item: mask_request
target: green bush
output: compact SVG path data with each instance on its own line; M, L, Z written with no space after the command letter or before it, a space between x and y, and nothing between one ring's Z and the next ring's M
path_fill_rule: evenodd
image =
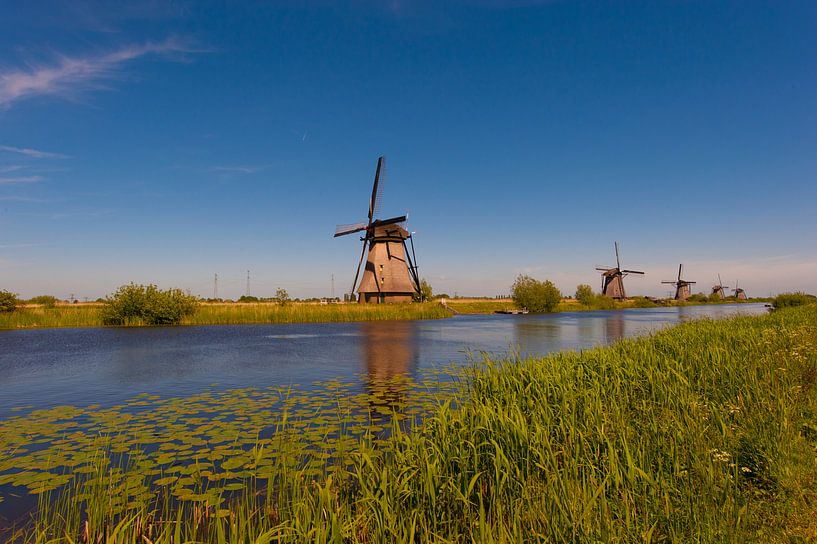
M15 294L5 290L0 290L0 312L12 312L16 309L19 304L19 300Z
M779 308L800 306L817 302L817 297L803 292L795 292L793 293L786 293L780 294L773 299L772 303L774 308Z
M581 284L577 286L575 296L576 300L581 304L585 306L592 306L595 299L595 295L590 285L585 284Z
M561 293L551 281L539 281L526 275L519 275L514 283L512 287L512 297L514 301L519 307L524 308L534 313L552 312L561 300Z
M705 303L709 301L709 297L706 295L702 293L691 294L686 300L689 302L698 303Z
M636 308L652 308L658 305L650 299L646 297L637 297L633 299L633 306Z
M102 321L106 325L170 325L180 323L183 318L191 315L195 312L198 305L197 298L185 293L180 289L174 288L166 290L161 290L155 285L138 285L132 283L121 287L112 295L105 299L105 304L101 312Z
M430 284L426 279L422 279L420 283L420 294L415 293L413 299L417 302L430 301L434 298L432 286Z
M242 303L256 303L260 301L258 297L246 295L242 295L237 301L237 302Z
M49 295L40 295L32 298L27 301L30 304L35 304L43 306L47 308L54 308L58 300L55 296Z

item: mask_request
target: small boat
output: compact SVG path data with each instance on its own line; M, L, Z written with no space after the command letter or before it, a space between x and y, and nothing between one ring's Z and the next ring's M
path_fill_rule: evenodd
M524 315L529 313L530 312L526 309L507 309L503 310L497 310L494 312L498 314L517 315Z

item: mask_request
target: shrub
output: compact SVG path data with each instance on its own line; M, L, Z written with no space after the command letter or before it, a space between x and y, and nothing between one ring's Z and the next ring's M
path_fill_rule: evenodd
M519 275L514 283L512 287L512 298L517 305L534 313L551 312L561 300L561 293L551 281L539 281L526 275Z
M700 303L705 303L709 301L709 299L706 294L700 293L690 295L686 300L689 302Z
M431 286L426 279L422 279L420 283L420 293L419 295L415 293L414 297L413 297L415 301L431 301L433 298L433 290Z
M593 305L595 295L590 285L585 284L581 284L577 286L575 296L576 300L581 304L585 306L589 306Z
M254 296L251 296L245 295L240 297L237 301L237 302L242 303L255 303L259 302L259 298Z
M793 293L785 293L777 295L772 302L774 308L782 308L787 307L800 306L817 302L817 297L803 292L795 292Z
M192 315L197 308L198 300L194 297L176 288L161 290L155 285L144 286L131 283L121 287L112 295L105 299L105 305L101 312L102 321L106 325L143 324L150 325L168 325L181 323L182 318Z
M41 296L36 296L26 301L31 304L36 304L41 305L47 308L53 308L56 304L58 300L55 296L49 295L39 295Z
M291 302L290 296L286 290L281 288L277 288L274 300L276 302L281 306L285 306Z
M5 290L0 290L0 312L12 312L18 307L19 301L16 294L10 292Z
M658 305L650 299L646 297L636 297L633 301L633 306L636 308L652 308Z

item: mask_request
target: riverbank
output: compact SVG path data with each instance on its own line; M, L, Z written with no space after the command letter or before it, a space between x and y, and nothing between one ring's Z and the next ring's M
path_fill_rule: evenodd
M282 306L275 303L202 303L193 315L183 318L180 325L229 325L352 322L435 319L447 318L455 314L492 314L499 311L519 308L509 299L447 299L445 303L435 302L385 305L292 303ZM52 307L30 305L19 308L13 312L0 312L0 330L44 328L84 328L103 327L100 311L102 305L98 303L80 303L76 304L63 304ZM662 306L643 298L635 298L624 301L616 301L604 298L602 303L583 305L572 299L564 299L553 313L601 310L619 310L635 308L653 308ZM678 303L671 301L665 306L685 306L722 303ZM726 305L744 301L726 300ZM132 323L126 326L144 326L140 323Z
M814 450L817 445L817 306L784 309L761 317L693 321L643 338L619 342L610 347L514 362L490 361L473 369L458 390L438 394L438 406L416 426L393 423L391 438L372 432L347 440L331 435L340 452L302 449L302 439L311 435L283 412L264 409L260 417L278 429L271 437L207 435L201 428L178 442L179 428L168 428L169 445L159 447L160 463L147 466L136 456L140 438L113 445L137 459L132 466L115 467L93 462L106 456L81 456L65 441L67 475L28 479L36 491L45 482L77 478L78 493L61 495L18 540L31 542L81 536L127 542L148 538L150 542L239 540L340 542L477 541L611 541L784 542L813 540L817 534ZM239 418L252 419L255 393L234 399ZM33 413L16 422L22 441L34 427L24 418L45 416ZM125 429L128 419L113 414L95 419ZM200 418L204 427L228 424L229 418ZM170 403L157 405L162 421L169 421ZM229 477L242 479L239 485L229 487L218 483ZM200 406L181 404L182 413L199 413ZM399 388L375 394L405 397ZM176 461L187 456L197 459L194 466ZM208 397L194 400L208 405L219 399ZM391 414L405 416L397 401ZM333 419L331 411L309 416ZM82 507L89 508L88 525L81 515ZM63 436L65 424L50 422ZM10 446L15 435L0 434ZM6 458L6 470L19 465Z
M637 308L649 308L704 305L751 303L756 302L767 302L772 299L738 300L731 298L720 301L694 301L680 302L672 300L662 301L658 303L643 297L635 297L620 301L615 300L605 297L597 297L593 304L582 304L574 299L563 299L554 310L554 313L563 312L591 311L600 310L619 310ZM457 298L457 299L445 299L445 305L460 314L491 314L501 311L521 309L510 299Z
M438 303L391 304L385 305L293 303L282 306L274 303L204 303L199 306L194 314L182 320L181 325L221 325L341 322L431 319L450 317L451 313ZM74 304L51 307L23 307L12 312L0 313L0 329L43 328L64 328L103 327L100 314L101 304Z

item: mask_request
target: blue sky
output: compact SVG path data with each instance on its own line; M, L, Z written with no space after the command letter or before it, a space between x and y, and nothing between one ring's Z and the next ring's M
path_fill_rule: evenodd
M201 2L144 2L114 9L106 2L6 2L0 24L0 287L28 296L43 294L97 298L130 281L180 287L208 296L217 272L221 297L243 295L250 269L252 294L269 296L280 286L299 297L329 295L333 273L337 296L351 285L360 245L353 237L332 239L335 224L363 221L378 154L388 157L382 215L410 212L421 270L438 292L478 295L504 294L518 273L551 279L568 294L580 283L600 284L594 266L614 263L613 240L621 242L623 265L648 272L628 282L630 294L664 295L680 261L699 289L708 291L719 272L729 286L737 279L751 296L796 289L817 291L817 6L814 2L613 1L271 2L240 6Z

